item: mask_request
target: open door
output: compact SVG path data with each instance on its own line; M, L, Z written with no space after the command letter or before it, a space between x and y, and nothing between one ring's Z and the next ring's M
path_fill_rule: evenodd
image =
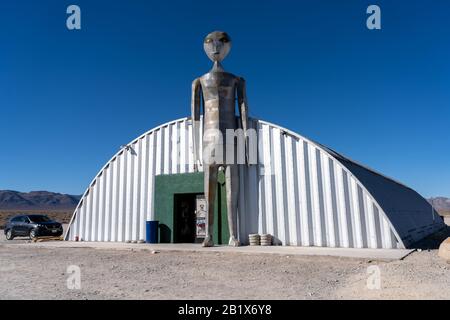
M199 194L195 193L187 193L183 194L174 194L174 243L196 243L196 199Z

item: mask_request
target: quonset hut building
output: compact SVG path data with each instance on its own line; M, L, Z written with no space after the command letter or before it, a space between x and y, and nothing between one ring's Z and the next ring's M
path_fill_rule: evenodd
M261 120L251 119L251 126L258 131L258 164L249 166L242 165L239 170L241 180L238 210L238 232L241 243L248 243L248 233L271 233L276 243L284 245L359 248L408 248L422 238L444 227L443 221L428 202L416 192L408 187L349 159L328 148L281 127ZM65 240L102 241L137 241L145 239L145 221L159 220L159 242L195 242L195 202L203 192L203 176L201 166L198 172L194 172L192 147L192 131L190 118L184 118L164 124L145 133L120 150L100 171L88 187L76 208L65 236ZM219 181L215 219L215 243L228 243L224 183Z

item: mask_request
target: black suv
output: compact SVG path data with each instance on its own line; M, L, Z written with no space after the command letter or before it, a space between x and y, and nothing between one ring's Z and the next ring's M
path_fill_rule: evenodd
M4 231L7 240L11 240L17 236L28 236L32 239L41 236L61 236L63 232L62 224L58 222L52 220L44 215L21 215L13 217L9 220L5 227Z

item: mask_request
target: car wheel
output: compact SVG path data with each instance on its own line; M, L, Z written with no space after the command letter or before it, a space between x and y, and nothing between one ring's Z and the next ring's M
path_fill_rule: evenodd
M36 237L36 230L34 229L32 229L29 234L30 239L35 239Z
M6 234L6 239L8 240L12 240L14 239L14 235L13 234L12 229L9 229Z

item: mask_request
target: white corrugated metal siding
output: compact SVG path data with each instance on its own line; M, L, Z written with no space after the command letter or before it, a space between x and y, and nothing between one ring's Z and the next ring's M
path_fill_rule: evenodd
M404 247L386 215L373 197L355 177L338 161L320 146L292 132L264 121L252 120L252 127L258 130L258 165L240 166L240 184L238 225L240 240L246 244L249 233L270 233L283 245L371 248L400 248ZM73 240L77 236L85 241L124 241L145 239L145 221L154 219L153 202L154 176L161 174L171 174L193 172L192 131L190 120L184 118L161 126L149 131L129 144L129 150L123 149L111 159L95 178L83 196L74 213L66 239Z

